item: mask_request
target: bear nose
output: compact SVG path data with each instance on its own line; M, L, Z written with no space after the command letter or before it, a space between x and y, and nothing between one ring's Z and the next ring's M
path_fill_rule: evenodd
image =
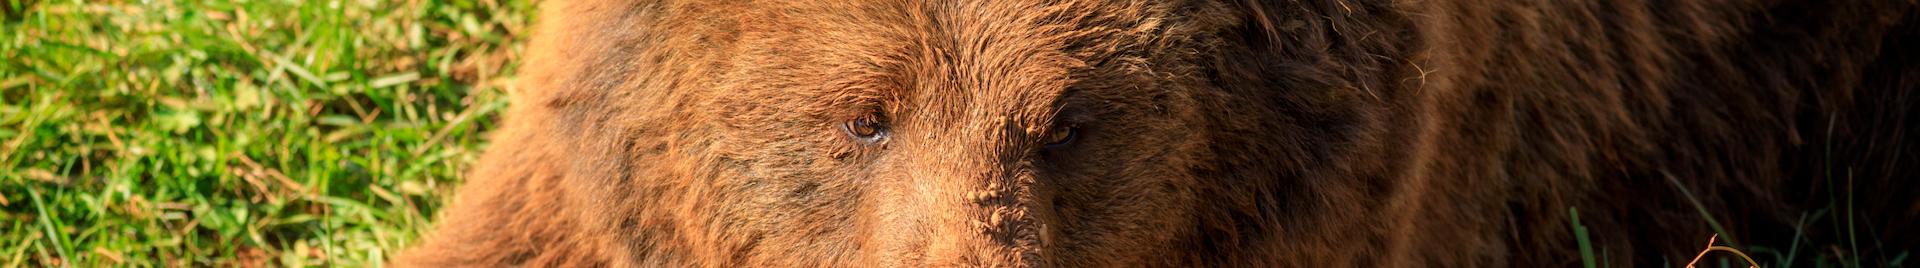
M1043 225L1038 219L1035 209L1032 184L1021 175L1001 173L978 177L985 184L962 191L956 191L958 195L956 207L960 208L959 217L946 220L940 234L946 240L929 247L929 258L935 261L981 267L1033 267L1038 264L1041 251L1040 229Z
M888 265L960 267L1036 267L1043 263L1046 226L1044 216L1051 211L1038 202L1042 190L1031 168L1016 157L1010 157L993 147L953 145L921 151L902 163L904 176L893 192L898 194L878 200L883 222L875 238L883 244L880 259Z

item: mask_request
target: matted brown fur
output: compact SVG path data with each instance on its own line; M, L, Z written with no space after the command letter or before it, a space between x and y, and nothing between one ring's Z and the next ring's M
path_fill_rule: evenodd
M1914 1L1616 0L1520 1L1473 0L1131 1L685 1L547 0L504 127L428 240L395 260L405 266L857 266L1315 266L1570 266L1579 261L1567 211L1576 206L1607 263L1661 266L1687 260L1712 232L1704 210L1740 244L1789 246L1796 233L1815 246L1849 237L1826 227L1792 228L1802 214L1850 199L1845 218L1873 240L1859 255L1881 260L1920 241L1916 231L1920 125L1909 122L1920 102L1920 18ZM875 129L849 129L863 119Z

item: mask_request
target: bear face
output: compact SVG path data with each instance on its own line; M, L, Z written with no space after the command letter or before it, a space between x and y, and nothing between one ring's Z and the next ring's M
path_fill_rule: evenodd
M1168 245L1174 235L1166 231L1189 224L1180 214L1194 206L1191 165L1203 136L1189 130L1202 128L1194 101L1172 84L1129 64L1192 65L1185 62L1144 62L1146 57L1099 50L1103 46L1141 45L1144 32L1071 33L1064 29L1082 29L1070 8L1057 14L1031 14L1038 6L992 6L970 9L904 5L844 8L854 12L797 12L770 32L743 35L728 76L751 78L721 82L714 122L719 129L712 150L719 152L715 183L753 185L726 192L742 199L718 202L740 205L743 212L764 217L761 228L730 228L728 232L760 232L765 245L793 245L793 255L779 255L788 262L819 248L847 248L848 260L893 266L1040 263L1047 253L1107 260L1147 256L1129 251L1169 250L1138 245ZM1074 251L1128 253L1102 256L1070 253ZM834 24L833 18L863 22Z
M1265 54L1265 49L1282 41L1315 46L1328 41L1314 29L1295 29L1307 34L1285 38L1255 25L1239 3L1104 1L936 3L886 2L808 2L782 3L560 1L543 4L547 16L528 55L525 89L517 92L504 129L455 207L468 202L493 209L454 209L445 223L500 222L530 230L514 239L447 235L434 240L484 240L519 249L555 243L605 256L556 257L531 253L505 254L473 262L752 265L1114 265L1173 264L1234 259L1234 254L1280 255L1270 250L1239 252L1243 246L1283 235L1266 226L1285 219L1299 223L1300 233L1353 234L1320 229L1362 230L1350 215L1379 201L1326 202L1272 197L1277 194L1346 197L1338 192L1381 183L1337 178L1382 176L1391 169L1363 170L1332 158L1375 154L1384 147L1354 139L1382 123L1365 123L1363 114L1384 112L1384 99L1323 68L1353 69L1319 53ZM495 246L445 246L417 249L450 253L499 251ZM1282 56L1300 56L1291 67L1268 68ZM1337 241L1320 236L1286 236L1305 241ZM525 210L560 218L526 218ZM1325 251L1294 251L1303 256L1325 255ZM1284 205L1299 216L1280 217Z
M1192 186L1205 154L1206 125L1195 88L1209 87L1197 79L1201 57L1171 48L1147 51L1147 46L1192 46L1154 39L1167 38L1157 16L1119 17L1110 3L971 5L789 3L739 12L783 11L740 21L710 79L697 79L694 85L658 89L688 92L686 108L671 118L633 122L622 127L646 130L654 124L673 124L677 133L697 133L698 138L659 144L666 148L655 156L619 156L635 168L605 172L690 192L676 198L693 199L673 215L614 210L601 215L635 215L704 223L671 223L700 226L661 236L721 236L717 244L751 236L754 245L735 245L744 263L861 263L894 266L1066 263L1137 263L1175 252L1175 239L1190 237L1198 191ZM675 192L632 201L646 207L673 203L643 201L675 198ZM593 200L616 199L625 189L581 189L607 195ZM691 177L695 182L660 177L660 167ZM618 139L672 139L659 137L614 136ZM669 237L644 239L697 240L705 237ZM630 116L658 110L640 109L619 116ZM619 183L587 182L590 188Z

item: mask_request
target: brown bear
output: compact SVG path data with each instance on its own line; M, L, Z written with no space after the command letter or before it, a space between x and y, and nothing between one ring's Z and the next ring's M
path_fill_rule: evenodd
M1796 246L1862 264L1882 263L1920 242L1919 217L1920 124L1910 122L1920 98L1920 16L1915 1L1659 0L1368 0L736 1L545 0L511 110L489 149L432 234L394 262L414 266L810 267L985 266L1024 267L1571 266L1584 260L1641 266L1683 265L1716 234L1734 246ZM1597 254L1581 256L1581 232Z

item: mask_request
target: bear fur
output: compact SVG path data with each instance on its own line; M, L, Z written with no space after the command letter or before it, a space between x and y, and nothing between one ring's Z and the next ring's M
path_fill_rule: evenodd
M425 242L394 259L402 266L672 267L967 266L1033 267L1572 266L1580 262L1573 209L1604 263L1667 267L1690 260L1714 233L1733 246L1802 244L1871 264L1915 247L1920 191L1920 124L1909 122L1920 99L1920 16L1915 1L1659 0L1375 0L733 1L545 0L517 92L491 146ZM1855 238L1872 243L1828 247Z

